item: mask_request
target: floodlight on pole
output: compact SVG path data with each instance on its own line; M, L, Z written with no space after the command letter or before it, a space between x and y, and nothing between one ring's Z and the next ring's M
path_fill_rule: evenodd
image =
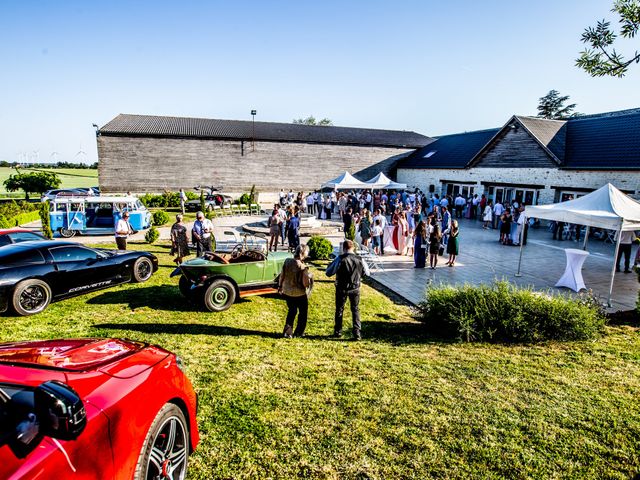
M252 120L252 151L255 151L255 115L257 114L257 110L253 109L251 110Z

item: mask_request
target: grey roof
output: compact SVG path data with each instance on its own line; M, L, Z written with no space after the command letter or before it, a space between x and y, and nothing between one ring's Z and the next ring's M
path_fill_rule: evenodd
M621 169L640 169L640 109L633 109L616 112L579 117L569 120L567 124L567 144L565 156L564 167L570 169L606 169L610 170Z
M448 135L437 137L434 142L414 152L401 161L398 166L400 168L409 168L416 169L425 168L429 169L436 168L464 168L477 154L501 129L495 127L494 129L482 130Z
M430 138L412 131L387 130L329 126L312 126L286 123L258 122L230 120L121 114L99 129L99 134L107 136L140 136L190 138L229 140L250 140L282 142L311 143L368 146L377 146L407 148L419 148L431 142Z
M563 162L565 153L566 131L565 125L568 121L558 120L553 120L534 117L520 116L516 116L522 125L534 136L537 141L551 153L559 163Z
M483 151L502 138L499 133L508 128L515 121L519 122L558 164L559 168L572 169L602 169L615 170L640 169L640 108L575 117L567 120L553 120L524 116L513 116L503 128L462 133L437 137L435 142L413 153L400 162L398 168L468 168L473 166Z

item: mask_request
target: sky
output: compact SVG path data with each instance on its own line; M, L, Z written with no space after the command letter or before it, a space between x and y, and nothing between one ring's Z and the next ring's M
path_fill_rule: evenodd
M611 12L612 0L358 1L161 1L74 1L0 0L0 161L98 161L93 123L102 126L120 113L251 120L250 109L257 109L256 120L282 122L305 116L327 117L340 126L411 130L430 136L502 126L512 114L535 115L538 99L553 88L571 97L580 113L595 113L640 107L640 65L623 78L593 78L573 65L584 45L580 41L581 32L601 18L616 20Z

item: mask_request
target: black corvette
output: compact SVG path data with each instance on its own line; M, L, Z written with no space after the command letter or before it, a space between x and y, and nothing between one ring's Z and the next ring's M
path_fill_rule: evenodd
M158 268L158 259L148 252L106 250L89 248L77 243L62 241L33 241L10 245L0 248L0 313L11 309L19 315L31 315L44 311L49 303L85 293L129 282L146 282Z

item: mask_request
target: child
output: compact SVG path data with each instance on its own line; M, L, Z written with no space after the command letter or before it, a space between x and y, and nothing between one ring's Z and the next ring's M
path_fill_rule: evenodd
M371 231L372 239L372 244L375 252L378 256L381 251L381 241L382 229L380 219L376 219L373 227Z

